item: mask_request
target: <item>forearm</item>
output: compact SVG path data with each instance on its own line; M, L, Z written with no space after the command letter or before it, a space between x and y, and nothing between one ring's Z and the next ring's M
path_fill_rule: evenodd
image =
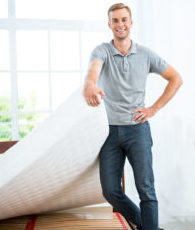
M92 71L88 72L88 74L86 76L85 80L85 84L91 83L96 84L98 80L97 74L95 73L92 72L94 71Z
M99 61L93 60L95 61L92 61L88 70L88 71L87 75L85 79L85 83L87 84L89 83L87 82L92 83L96 84L98 80L99 75L101 71L102 65L100 61Z
M182 84L182 82L181 77L176 78L178 79L170 80L165 89L163 93L158 99L151 107L157 111L159 110L167 104L174 96Z
M93 61L92 61L85 80L84 91L84 96L88 104L88 105L95 106L96 106L101 103L100 102L98 98L98 94L100 94L102 99L105 95L102 89L98 88L96 85L99 76L101 71L102 65L103 64L99 61L95 60Z
M87 75L85 79L84 89L84 93L85 91L87 95L89 92L90 94L95 91L96 91L97 86L96 85L96 84L98 80L98 76L96 70L92 69L90 70L89 70Z

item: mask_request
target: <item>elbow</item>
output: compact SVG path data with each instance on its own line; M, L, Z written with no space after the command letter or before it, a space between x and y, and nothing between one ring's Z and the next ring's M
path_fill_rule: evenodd
M174 88L179 89L183 83L183 81L180 75L176 75L173 79L169 80L169 82Z
M183 85L183 80L181 76L178 74L177 74L174 79L173 81L174 83L177 87L177 88L181 87L182 83Z
M180 88L182 84L183 86L183 80L179 74L178 78L177 83L178 81L178 85Z

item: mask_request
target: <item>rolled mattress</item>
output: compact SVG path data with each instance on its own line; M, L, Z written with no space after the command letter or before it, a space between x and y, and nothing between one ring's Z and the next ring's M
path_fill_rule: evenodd
M98 157L100 150L108 135L109 126L103 100L99 106L95 107L88 106L82 94L82 87L75 92L49 116L24 138L4 153L0 155L0 219L3 219L17 216L78 207L106 202L102 194L99 175L99 161Z

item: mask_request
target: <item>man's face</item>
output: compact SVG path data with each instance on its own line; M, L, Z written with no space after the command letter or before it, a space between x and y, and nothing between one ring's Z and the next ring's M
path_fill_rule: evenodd
M113 10L115 11L110 12L109 19L110 17L108 24L110 29L112 30L115 39L122 40L129 36L130 29L132 25L132 21L130 17L129 13L127 9L123 8L124 9Z

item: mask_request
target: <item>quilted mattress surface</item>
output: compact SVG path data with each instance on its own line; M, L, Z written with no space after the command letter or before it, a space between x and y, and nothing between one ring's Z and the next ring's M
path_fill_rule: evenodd
M99 176L99 161L98 156L100 150L108 135L109 126L103 100L99 106L95 107L88 106L82 94L81 88L75 92L60 106L31 132L24 138L4 153L0 155L0 219L3 219L17 216L78 207L106 202L102 194Z

